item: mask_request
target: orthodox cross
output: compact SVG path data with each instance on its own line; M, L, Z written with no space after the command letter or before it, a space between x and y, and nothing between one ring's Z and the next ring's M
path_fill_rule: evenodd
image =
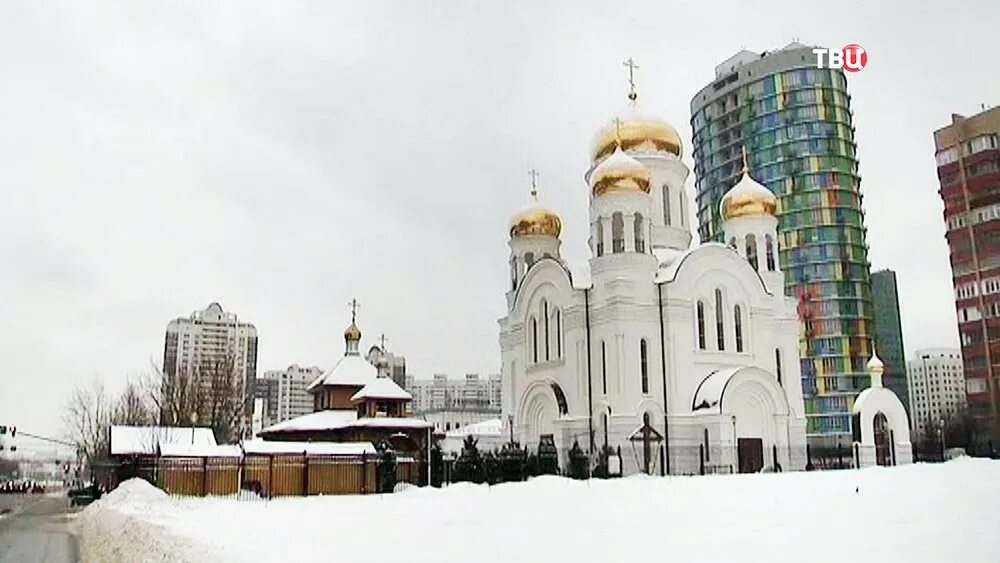
M745 145L741 147L742 157L742 172L745 176L748 172L748 159L746 150Z
M621 141L621 135L620 131L622 123L620 119L617 116L614 120L616 134L616 138L620 147Z
M531 194L533 198L537 199L537 188L536 184L537 178L539 174L536 169L533 168L528 171L528 175L530 176L531 180L531 185L532 187Z
M351 308L352 320L352 324L355 323L356 319L356 312L359 305L358 301L356 299L352 299L348 304L349 304Z
M628 96L629 100L634 101L636 100L637 96L635 85L635 70L639 69L639 67L631 57L622 64L629 69L629 88L630 88Z
M385 333L381 334L379 340L380 344L380 348L384 354L385 351L386 353L386 342L387 340L385 334L383 334Z

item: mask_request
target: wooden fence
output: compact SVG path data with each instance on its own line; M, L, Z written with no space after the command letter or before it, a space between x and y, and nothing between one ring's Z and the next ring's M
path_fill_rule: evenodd
M116 481L133 476L145 478L170 494L199 496L214 495L228 496L238 494L242 490L251 492L261 498L289 496L356 494L370 494L378 491L378 458L374 456L352 456L292 455L284 454L266 455L250 454L241 458L225 457L171 457L145 458L139 463L133 462L121 464ZM421 462L412 458L402 458L397 461L396 474L397 482L407 482L417 485L424 484L424 468Z

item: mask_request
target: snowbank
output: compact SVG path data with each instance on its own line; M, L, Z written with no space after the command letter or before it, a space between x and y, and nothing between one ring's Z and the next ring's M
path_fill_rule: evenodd
M1000 550L1000 462L965 458L942 464L829 472L662 478L649 477L583 482L550 477L492 487L461 484L442 489L410 489L394 495L292 498L253 503L221 498L169 498L146 485L133 483L84 512L83 544L85 561L327 561L336 553L336 560L421 562L600 561L694 560L699 561L996 561Z

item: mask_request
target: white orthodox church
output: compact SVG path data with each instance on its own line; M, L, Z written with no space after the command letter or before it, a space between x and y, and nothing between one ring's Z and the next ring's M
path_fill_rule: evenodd
M563 467L573 443L592 454L606 447L618 452L623 473L693 474L705 466L721 471L798 470L806 465L805 419L798 358L799 322L794 299L785 296L778 262L776 197L745 171L721 202L728 244L710 243L693 246L685 182L690 172L681 159L682 145L677 131L663 120L640 113L633 90L628 109L597 134L586 179L589 199L590 253L586 275L573 276L560 254L561 219L540 203L533 187L530 204L510 220L510 277L506 315L499 320L502 355L502 419L520 444L535 447L542 441L558 446Z

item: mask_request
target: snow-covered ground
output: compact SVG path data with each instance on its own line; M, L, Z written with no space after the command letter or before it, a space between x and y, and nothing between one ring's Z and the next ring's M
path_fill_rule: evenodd
M580 482L552 477L492 487L463 484L441 489L412 489L392 495L292 498L252 502L220 498L175 498L139 481L131 481L84 511L81 520L82 561L289 561L491 562L764 561L1000 561L1000 462L965 458L942 464L825 472L693 477L634 477L621 480Z

